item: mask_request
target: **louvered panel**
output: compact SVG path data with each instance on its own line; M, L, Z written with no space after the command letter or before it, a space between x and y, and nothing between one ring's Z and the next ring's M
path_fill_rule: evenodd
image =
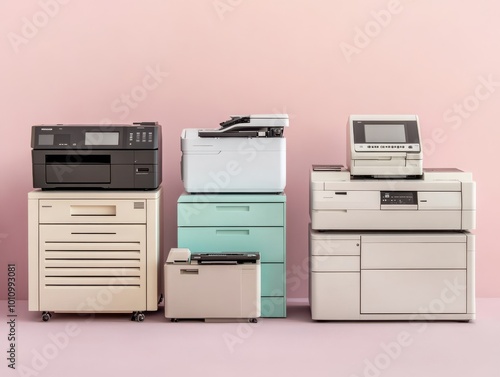
M136 299L139 307L144 300L143 293L146 287L146 233L145 225L112 224L98 225L89 225L40 225L40 305L50 307L57 301L60 310L86 311L81 307L99 301L103 311L114 311L130 305ZM61 295L67 297L66 301L61 300Z

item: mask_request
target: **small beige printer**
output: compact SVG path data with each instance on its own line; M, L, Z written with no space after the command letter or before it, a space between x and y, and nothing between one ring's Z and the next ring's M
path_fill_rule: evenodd
M181 248L171 248L164 267L165 281L165 317L174 322L180 319L203 319L207 321L230 321L247 320L251 322L256 322L261 313L260 297L261 293L261 286L260 257L259 253L191 253L189 249Z

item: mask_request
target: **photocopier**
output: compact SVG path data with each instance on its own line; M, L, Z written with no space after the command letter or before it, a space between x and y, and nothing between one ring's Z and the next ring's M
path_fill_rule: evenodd
M406 115L352 115L347 124L348 169L338 165L314 165L310 174L310 210L311 222L309 232L310 274L310 299L312 318L316 320L470 320L475 318L474 266L475 256L475 236L468 231L476 228L476 186L471 173L453 169L423 169L418 117Z
M151 190L156 189L160 186L162 179L162 165L161 127L155 122L143 122L130 125L70 125L62 124L33 126L31 144L32 150L33 182L34 188L49 189L88 189L110 189Z
M192 253L188 248L172 248L169 253L164 267L165 285L165 317L175 321L182 319L202 319L209 321L248 320L255 323L261 314L261 286L260 257L259 253L248 252L228 253Z
M289 119L287 114L260 114L258 115L236 115L221 124L219 129L183 129L181 137L181 148L182 152L181 169L181 176L187 193L276 193L284 191L286 183L286 140L284 136L284 128L289 126Z

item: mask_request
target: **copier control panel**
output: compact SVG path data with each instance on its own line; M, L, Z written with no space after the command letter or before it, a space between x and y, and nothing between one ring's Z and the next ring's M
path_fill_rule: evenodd
M381 191L381 205L417 205L418 201L417 192L415 191Z

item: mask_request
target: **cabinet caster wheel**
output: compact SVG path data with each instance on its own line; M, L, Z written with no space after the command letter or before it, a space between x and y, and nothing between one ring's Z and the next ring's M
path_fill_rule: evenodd
M44 322L48 322L51 318L52 316L50 312L43 312L42 315L42 321Z
M258 319L256 318L253 318L249 319L249 322L252 323L257 323L258 321Z
M178 319L174 318L173 317L170 321L175 323L178 322Z
M145 315L141 312L133 312L131 319L131 321L142 322L145 320Z

